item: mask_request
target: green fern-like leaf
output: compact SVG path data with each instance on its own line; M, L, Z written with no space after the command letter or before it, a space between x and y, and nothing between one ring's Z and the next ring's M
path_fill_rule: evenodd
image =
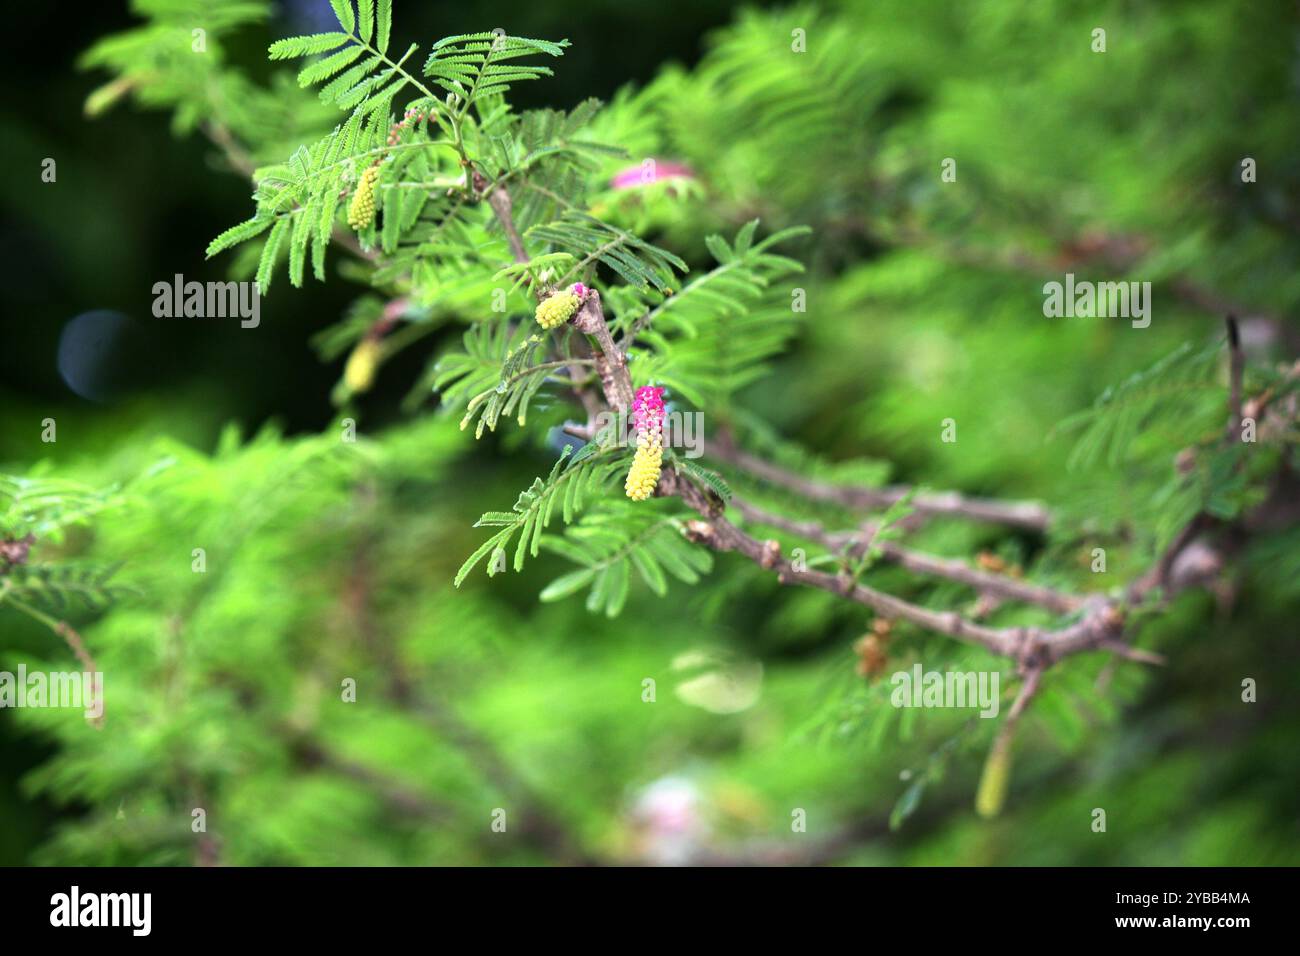
M530 241L545 243L558 250L571 252L579 259L556 284L562 285L577 279L589 279L597 264L604 265L625 282L642 289L654 288L666 293L675 272L685 273L689 267L678 256L643 240L633 234L584 213L569 211L557 220L530 228L526 236Z
M118 567L101 567L70 564L50 565L19 565L9 570L0 583L0 604L10 598L57 613L63 613L71 609L100 610L127 593L131 593L131 589L111 581Z
M1151 366L1103 392L1092 407L1068 417L1057 425L1053 432L1082 431L1066 463L1071 469L1092 467L1103 459L1112 467L1124 460L1137 439L1158 419L1183 422L1208 407L1221 411L1223 388L1213 380L1222 349L1221 344L1199 350L1189 343L1184 344Z
M476 439L486 430L495 430L502 415L514 415L521 425L525 423L529 403L550 377L591 362L585 359L565 359L547 362L538 362L550 340L528 324L513 326L505 322L482 322L472 327L463 337L464 352L445 353L435 368L433 387L441 393L444 403L465 405L462 429L477 419Z
M798 261L769 251L776 245L807 234L811 231L808 227L792 227L772 234L756 244L752 241L760 221L752 220L740 229L731 245L718 234L706 237L707 248L718 263L716 267L692 280L676 295L661 300L644 319L641 324L667 331L675 331L692 338L699 335L703 327L716 320L719 315L744 312L747 305L759 299L763 291L773 280L803 271L803 265Z
M673 464L691 480L701 487L710 491L716 495L725 503L730 501L732 497L732 491L729 485L721 475L714 471L699 464L695 461L680 454L675 453L670 457Z
M23 477L0 474L0 536L16 539L30 534L39 539L47 538L121 502L117 489L96 490L66 480L40 477Z
M254 217L223 232L208 245L209 257L270 230L259 257L256 279L261 293L267 292L287 238L289 275L292 285L301 286L309 253L315 277L324 280L326 249L335 228L339 211L361 169L383 155L387 126L387 114L374 113L367 118L357 113L315 144L300 147L286 163L258 170L256 195L257 211ZM385 215L398 218L398 227L414 218L409 209L390 212L385 205ZM372 224L365 237L373 241L376 229ZM391 174L386 167L380 180Z
M413 44L399 60L394 61L387 56L391 26L391 0L360 0L355 9L351 0L330 0L342 31L281 39L271 44L268 52L272 60L321 56L299 70L299 86L308 87L329 81L320 91L321 101L334 103L342 109L356 110L364 115L383 109L405 86L416 84L415 78L404 69L404 62L419 48Z
M807 233L805 228L784 229L754 244L757 219L742 227L731 245L719 236L709 236L708 246L718 266L692 280L678 294L662 298L628 326L646 330L640 334L651 354L637 366L638 379L660 381L712 413L727 416L735 393L766 373L768 360L783 351L799 327L800 314L793 311L788 291L769 291L772 282L803 270L801 263L770 251L774 245Z
M581 566L555 579L540 594L542 602L557 601L589 587L586 609L614 618L621 612L629 594L633 571L656 595L666 596L670 577L692 585L713 566L710 552L690 543L683 535L681 521L668 511L672 503L656 503L651 507L631 507L617 500L603 505L566 530L564 537L547 535L542 538L542 547Z
M570 450L566 448L545 479L537 478L518 498L511 511L484 513L474 526L500 528L476 549L458 570L454 583L458 588L473 568L491 554L488 570L489 577L504 569L506 549L518 535L513 564L515 571L522 571L527 554L537 558L544 529L550 524L558 506L563 521L568 525L582 508L588 495L608 483L610 476L620 469L625 456L621 451L602 452L566 468Z
M566 39L556 42L518 37L488 32L447 37L434 43L423 68L423 74L451 94L455 109L461 117L480 99L503 93L514 83L552 75L552 70L543 66L525 66L514 61L539 54L560 57L569 43Z

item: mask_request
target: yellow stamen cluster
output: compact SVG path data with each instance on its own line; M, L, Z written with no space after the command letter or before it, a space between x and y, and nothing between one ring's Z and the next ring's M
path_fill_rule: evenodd
M353 229L359 231L368 227L374 220L376 208L375 199L375 187L379 174L379 166L371 166L362 173L348 210L348 224Z
M537 307L535 314L537 323L544 329L549 330L565 323L575 314L579 306L579 299L577 295L571 292L561 292L542 301Z
M646 501L653 493L660 477L662 464L662 445L659 435L638 437L638 446L625 483L626 496L635 501Z

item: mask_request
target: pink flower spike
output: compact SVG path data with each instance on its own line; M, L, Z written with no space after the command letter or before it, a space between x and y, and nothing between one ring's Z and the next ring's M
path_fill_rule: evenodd
M664 405L662 397L664 391L663 387L645 386L638 389L634 398L633 405L634 422L639 429L658 428L662 426L664 414Z
M588 292L587 288L582 282L572 284L571 291L580 298L585 298Z

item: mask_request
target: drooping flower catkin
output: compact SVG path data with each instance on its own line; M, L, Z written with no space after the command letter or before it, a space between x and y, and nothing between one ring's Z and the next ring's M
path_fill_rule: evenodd
M1010 778L1012 760L1011 745L1011 735L1004 729L995 738L984 765L976 796L976 809L978 814L986 819L998 816L1005 802Z
M375 186L379 173L379 166L370 166L362 174L348 209L348 224L353 229L359 231L369 226L375 217Z
M368 391L373 383L383 348L377 340L368 336L358 343L350 355L345 365L343 380L348 390L354 394Z
M626 496L635 501L644 501L652 495L660 477L662 464L664 407L662 399L663 388L646 386L638 389L633 402L633 412L637 435L637 449L625 483Z
M571 291L564 291L551 296L542 301L537 307L535 314L537 323L544 329L549 330L557 327L568 321L578 310L580 303L579 296Z

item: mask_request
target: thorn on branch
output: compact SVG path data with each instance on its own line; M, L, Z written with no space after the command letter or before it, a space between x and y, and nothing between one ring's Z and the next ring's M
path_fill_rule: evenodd
M1120 640L1116 639L1103 641L1098 647L1110 651L1117 657L1136 662L1156 666L1164 666L1167 662L1167 658L1161 654L1133 647Z

